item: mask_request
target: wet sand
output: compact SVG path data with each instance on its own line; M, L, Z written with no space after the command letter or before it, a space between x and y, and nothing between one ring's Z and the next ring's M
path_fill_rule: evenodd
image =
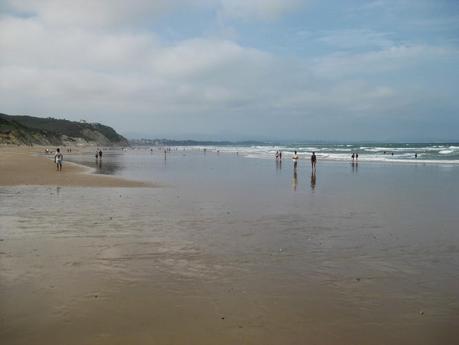
M120 176L168 183L169 188L92 188L37 186L0 186L0 338L3 344L209 344L402 344L415 345L454 344L459 338L459 235L457 231L458 169L414 166L366 165L354 166L319 162L316 179L312 186L308 162L300 163L296 175L287 160L280 169L275 163L224 155L177 153L164 156L130 152L129 154L107 155L104 168Z
M56 172L56 166L53 160L48 158L54 158L51 154L47 157L36 155L44 152L44 148L10 147L2 147L0 150L0 186L29 185L73 186L90 187L146 187L150 185L140 181L132 181L111 176L98 176L90 174L90 169L70 163L66 161L68 153L63 152L64 156L64 162L62 172Z

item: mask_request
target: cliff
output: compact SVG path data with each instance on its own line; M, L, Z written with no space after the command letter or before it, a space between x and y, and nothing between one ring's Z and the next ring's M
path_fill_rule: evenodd
M0 113L0 143L5 144L28 145L77 145L94 144L104 146L124 146L128 145L128 140L116 132L113 128L97 123L92 123L78 122L61 119L32 117L33 116L13 116Z

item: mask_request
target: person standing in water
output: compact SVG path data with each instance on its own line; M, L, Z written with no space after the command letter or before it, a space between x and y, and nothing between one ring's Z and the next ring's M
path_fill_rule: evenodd
M297 168L297 164L299 159L299 157L296 150L295 152L294 150L294 154L292 158L294 163L294 167L295 169Z
M56 166L56 170L58 171L62 171L63 154L60 152L60 148L57 148L56 151L54 159L55 159Z
M102 159L103 152L101 151L103 150L99 150L99 158Z
M311 160L311 164L312 170L316 171L314 170L316 170L316 166L317 158L314 151L313 153L312 151Z

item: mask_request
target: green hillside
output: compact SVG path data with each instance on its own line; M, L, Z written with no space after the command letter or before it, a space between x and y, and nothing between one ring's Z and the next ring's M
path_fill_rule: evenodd
M98 123L92 123L78 122L61 119L32 117L33 116L13 116L0 113L0 143L12 144L41 145L65 145L94 144L107 146L116 145L127 146L127 140L112 128Z

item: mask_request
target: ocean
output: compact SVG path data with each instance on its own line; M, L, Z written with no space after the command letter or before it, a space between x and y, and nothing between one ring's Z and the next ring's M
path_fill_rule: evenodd
M368 161L387 162L412 162L421 161L425 163L433 163L456 164L459 162L459 143L408 143L344 144L320 144L290 143L292 144L280 145L238 146L210 146L212 150L219 150L223 152L238 152L248 157L270 159L274 157L276 151L280 150L289 158L295 150L300 154L310 155L314 151L320 159L345 161L351 159L352 153L357 153L360 160ZM200 149L209 148L209 146L195 146L195 148Z

